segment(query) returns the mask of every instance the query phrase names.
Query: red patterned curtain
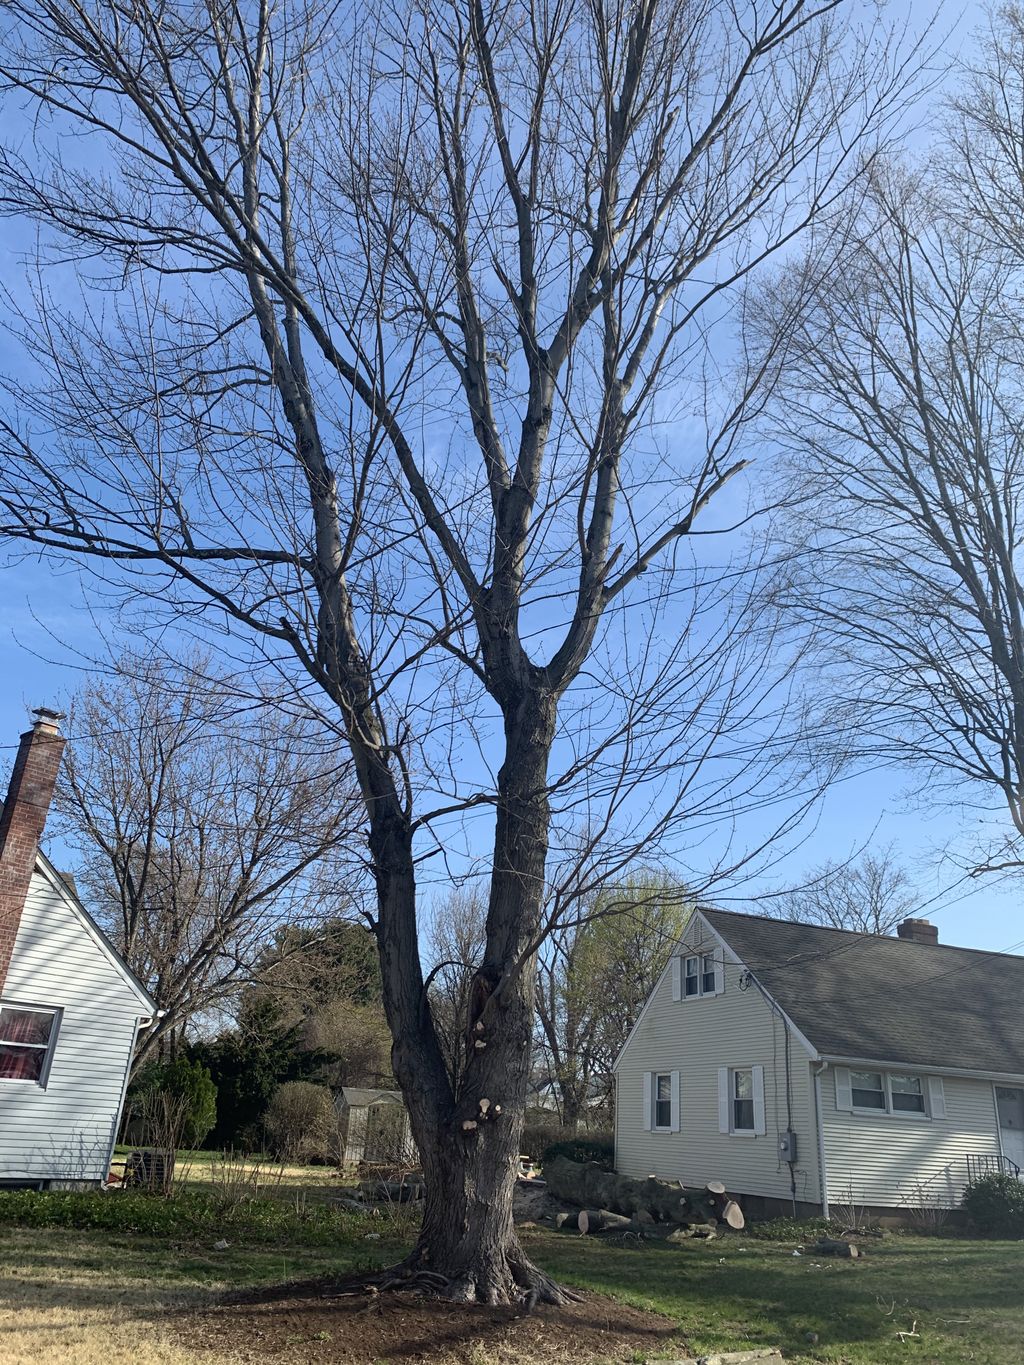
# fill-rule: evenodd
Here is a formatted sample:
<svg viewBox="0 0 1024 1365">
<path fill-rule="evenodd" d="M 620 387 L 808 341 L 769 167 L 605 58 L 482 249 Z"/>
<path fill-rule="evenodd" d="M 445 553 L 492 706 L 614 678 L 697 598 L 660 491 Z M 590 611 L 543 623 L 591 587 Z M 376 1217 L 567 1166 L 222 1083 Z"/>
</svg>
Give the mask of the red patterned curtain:
<svg viewBox="0 0 1024 1365">
<path fill-rule="evenodd" d="M 54 1017 L 51 1013 L 0 1007 L 0 1079 L 35 1080 L 40 1079 L 51 1035 Z"/>
</svg>

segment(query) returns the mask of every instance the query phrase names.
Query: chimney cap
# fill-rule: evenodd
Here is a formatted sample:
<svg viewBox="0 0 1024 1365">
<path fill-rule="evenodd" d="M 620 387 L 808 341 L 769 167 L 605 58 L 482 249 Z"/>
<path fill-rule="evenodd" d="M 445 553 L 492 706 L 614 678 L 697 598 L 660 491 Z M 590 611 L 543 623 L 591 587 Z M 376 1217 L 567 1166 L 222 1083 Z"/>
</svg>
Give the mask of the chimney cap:
<svg viewBox="0 0 1024 1365">
<path fill-rule="evenodd" d="M 65 717 L 65 713 L 50 707 L 42 706 L 33 709 L 32 714 L 34 718 L 34 728 L 44 728 L 59 731 L 60 723 Z"/>
</svg>

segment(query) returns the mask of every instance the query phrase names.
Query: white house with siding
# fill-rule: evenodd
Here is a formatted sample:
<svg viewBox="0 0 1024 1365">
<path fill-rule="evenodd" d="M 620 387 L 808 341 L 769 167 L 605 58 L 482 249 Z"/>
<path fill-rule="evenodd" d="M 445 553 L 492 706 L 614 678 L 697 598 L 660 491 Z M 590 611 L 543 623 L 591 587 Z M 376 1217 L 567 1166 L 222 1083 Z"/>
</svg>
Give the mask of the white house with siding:
<svg viewBox="0 0 1024 1365">
<path fill-rule="evenodd" d="M 100 1184 L 108 1175 L 137 1034 L 155 1015 L 155 1004 L 81 905 L 72 884 L 58 873 L 38 847 L 51 800 L 63 746 L 54 712 L 40 711 L 33 729 L 23 735 L 0 819 L 0 1186 L 74 1187 Z"/>
<path fill-rule="evenodd" d="M 892 938 L 707 909 L 695 912 L 616 1062 L 616 1168 L 630 1177 L 656 1176 L 694 1185 L 720 1179 L 756 1213 L 796 1210 L 803 1215 L 850 1203 L 879 1211 L 956 1206 L 970 1177 L 997 1169 L 1019 1174 L 1024 1167 L 1024 957 L 939 945 L 934 926 L 923 920 L 906 920 Z"/>
</svg>

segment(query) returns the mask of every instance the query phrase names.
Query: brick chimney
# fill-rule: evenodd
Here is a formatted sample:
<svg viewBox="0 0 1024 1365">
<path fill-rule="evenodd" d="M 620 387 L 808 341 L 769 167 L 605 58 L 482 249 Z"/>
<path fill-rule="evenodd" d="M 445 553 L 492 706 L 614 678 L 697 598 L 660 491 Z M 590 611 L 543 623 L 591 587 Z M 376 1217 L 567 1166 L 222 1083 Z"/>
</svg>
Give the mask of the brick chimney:
<svg viewBox="0 0 1024 1365">
<path fill-rule="evenodd" d="M 906 919 L 897 926 L 897 936 L 902 939 L 919 943 L 932 944 L 938 944 L 938 929 L 928 919 L 910 917 Z"/>
<path fill-rule="evenodd" d="M 41 838 L 52 799 L 65 741 L 59 731 L 60 713 L 43 707 L 32 712 L 36 718 L 32 728 L 22 735 L 0 819 L 0 993 L 4 986 Z"/>
</svg>

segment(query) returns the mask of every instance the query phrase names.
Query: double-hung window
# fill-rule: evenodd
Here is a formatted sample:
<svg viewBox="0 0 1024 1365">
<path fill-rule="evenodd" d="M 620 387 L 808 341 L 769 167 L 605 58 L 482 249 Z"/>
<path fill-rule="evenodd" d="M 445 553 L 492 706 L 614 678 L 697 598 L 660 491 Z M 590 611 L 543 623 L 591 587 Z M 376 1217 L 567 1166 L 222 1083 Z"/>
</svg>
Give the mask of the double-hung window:
<svg viewBox="0 0 1024 1365">
<path fill-rule="evenodd" d="M 871 1071 L 836 1068 L 836 1098 L 837 1108 L 857 1113 L 876 1113 L 886 1115 L 915 1115 L 934 1118 L 945 1118 L 945 1101 L 941 1079 L 905 1073 Z"/>
<path fill-rule="evenodd" d="M 863 1109 L 875 1109 L 883 1111 L 887 1108 L 884 1080 L 882 1073 L 851 1071 L 851 1084 L 853 1107 Z"/>
<path fill-rule="evenodd" d="M 646 1073 L 644 1077 L 644 1127 L 655 1132 L 680 1132 L 680 1074 L 677 1070 L 664 1073 Z"/>
<path fill-rule="evenodd" d="M 763 1136 L 766 1132 L 765 1091 L 765 1068 L 761 1065 L 745 1065 L 736 1067 L 720 1067 L 718 1073 L 719 1132 L 746 1137 Z"/>
<path fill-rule="evenodd" d="M 753 1133 L 755 1128 L 754 1115 L 754 1093 L 752 1068 L 732 1070 L 731 1122 L 732 1132 Z"/>
<path fill-rule="evenodd" d="M 699 958 L 695 956 L 685 958 L 684 987 L 684 996 L 689 997 L 700 995 L 700 979 Z"/>
<path fill-rule="evenodd" d="M 49 1061 L 56 1032 L 57 1011 L 40 1008 L 0 1004 L 0 1080 L 24 1081 L 45 1084 Z"/>
<path fill-rule="evenodd" d="M 663 1073 L 655 1075 L 654 1124 L 656 1129 L 671 1129 L 672 1123 L 671 1073 Z"/>
<path fill-rule="evenodd" d="M 687 956 L 682 959 L 681 982 L 681 991 L 679 984 L 679 976 L 675 977 L 674 998 L 692 998 L 720 994 L 721 986 L 720 982 L 721 964 L 713 951 Z M 679 959 L 674 959 L 674 970 L 679 971 Z"/>
<path fill-rule="evenodd" d="M 924 1091 L 921 1078 L 916 1076 L 891 1073 L 888 1078 L 892 1111 L 923 1114 L 926 1112 Z"/>
</svg>

